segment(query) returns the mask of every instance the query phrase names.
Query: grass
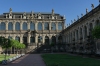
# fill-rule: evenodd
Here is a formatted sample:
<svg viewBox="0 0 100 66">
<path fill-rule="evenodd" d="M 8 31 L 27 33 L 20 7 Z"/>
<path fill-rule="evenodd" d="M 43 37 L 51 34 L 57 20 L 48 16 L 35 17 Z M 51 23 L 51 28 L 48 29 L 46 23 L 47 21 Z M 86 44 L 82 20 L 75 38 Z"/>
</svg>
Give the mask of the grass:
<svg viewBox="0 0 100 66">
<path fill-rule="evenodd" d="M 2 54 L 0 54 L 0 64 L 2 61 L 2 59 L 3 61 L 5 56 Z M 11 56 L 6 56 L 6 58 L 7 60 L 12 57 L 16 55 L 14 54 L 9 55 Z"/>
<path fill-rule="evenodd" d="M 42 57 L 47 66 L 100 66 L 100 60 L 92 58 L 83 58 L 79 56 L 73 56 L 65 54 L 43 54 Z"/>
</svg>

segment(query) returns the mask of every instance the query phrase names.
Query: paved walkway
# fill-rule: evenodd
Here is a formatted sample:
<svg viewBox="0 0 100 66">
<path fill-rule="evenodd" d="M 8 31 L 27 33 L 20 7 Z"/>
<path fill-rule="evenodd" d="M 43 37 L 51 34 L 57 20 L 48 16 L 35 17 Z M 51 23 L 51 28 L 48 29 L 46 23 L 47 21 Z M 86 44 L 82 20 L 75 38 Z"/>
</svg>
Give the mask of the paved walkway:
<svg viewBox="0 0 100 66">
<path fill-rule="evenodd" d="M 26 54 L 26 55 L 12 62 L 7 64 L 6 66 L 46 66 L 40 55 L 41 54 Z M 4 66 L 5 65 L 0 65 L 0 66 Z"/>
</svg>

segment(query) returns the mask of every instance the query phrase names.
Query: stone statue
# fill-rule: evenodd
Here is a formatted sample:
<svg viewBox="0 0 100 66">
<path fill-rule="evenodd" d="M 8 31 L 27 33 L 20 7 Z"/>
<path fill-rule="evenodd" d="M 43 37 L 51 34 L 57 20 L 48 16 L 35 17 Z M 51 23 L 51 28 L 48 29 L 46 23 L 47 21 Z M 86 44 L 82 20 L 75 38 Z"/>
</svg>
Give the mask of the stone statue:
<svg viewBox="0 0 100 66">
<path fill-rule="evenodd" d="M 88 9 L 86 7 L 86 13 L 88 13 Z"/>
<path fill-rule="evenodd" d="M 91 4 L 92 9 L 94 9 L 94 4 Z"/>
<path fill-rule="evenodd" d="M 83 14 L 80 15 L 83 17 Z"/>
<path fill-rule="evenodd" d="M 79 18 L 79 16 L 77 15 L 78 20 Z"/>
<path fill-rule="evenodd" d="M 72 19 L 71 22 L 72 23 L 73 23 Z"/>
<path fill-rule="evenodd" d="M 12 8 L 10 8 L 9 11 L 12 12 Z"/>
</svg>

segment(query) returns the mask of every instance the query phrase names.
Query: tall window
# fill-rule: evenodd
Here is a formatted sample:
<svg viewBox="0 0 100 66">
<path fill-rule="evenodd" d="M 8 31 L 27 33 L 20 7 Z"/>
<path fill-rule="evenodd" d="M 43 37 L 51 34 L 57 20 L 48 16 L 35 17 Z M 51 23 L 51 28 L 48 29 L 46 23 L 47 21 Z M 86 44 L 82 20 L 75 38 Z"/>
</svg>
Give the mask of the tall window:
<svg viewBox="0 0 100 66">
<path fill-rule="evenodd" d="M 12 22 L 9 22 L 8 26 L 8 30 L 13 30 L 13 26 Z"/>
<path fill-rule="evenodd" d="M 0 29 L 1 30 L 6 30 L 6 26 L 4 22 L 1 22 Z"/>
<path fill-rule="evenodd" d="M 20 37 L 16 36 L 15 39 L 16 40 L 20 42 Z"/>
<path fill-rule="evenodd" d="M 87 28 L 88 27 L 84 26 L 84 37 L 87 38 Z"/>
<path fill-rule="evenodd" d="M 35 43 L 35 37 L 30 37 L 30 41 L 31 43 Z"/>
<path fill-rule="evenodd" d="M 10 36 L 8 36 L 8 39 L 12 39 L 12 37 Z"/>
<path fill-rule="evenodd" d="M 52 41 L 55 45 L 56 41 L 56 37 L 54 36 L 52 36 Z"/>
<path fill-rule="evenodd" d="M 23 43 L 27 43 L 27 37 L 23 37 Z"/>
<path fill-rule="evenodd" d="M 98 19 L 95 23 L 96 26 L 99 26 L 100 24 L 100 23 Z"/>
<path fill-rule="evenodd" d="M 35 30 L 35 25 L 32 21 L 30 24 L 30 30 Z"/>
<path fill-rule="evenodd" d="M 42 36 L 38 36 L 38 42 L 42 42 Z"/>
<path fill-rule="evenodd" d="M 45 36 L 45 44 L 49 44 L 49 37 L 47 36 Z"/>
<path fill-rule="evenodd" d="M 60 21 L 58 24 L 58 30 L 62 30 L 62 23 Z"/>
<path fill-rule="evenodd" d="M 23 24 L 23 30 L 27 30 L 27 23 L 25 21 Z"/>
<path fill-rule="evenodd" d="M 18 22 L 16 22 L 15 26 L 15 30 L 20 30 L 20 23 Z"/>
<path fill-rule="evenodd" d="M 56 24 L 54 23 L 52 23 L 51 28 L 51 30 L 56 30 Z"/>
<path fill-rule="evenodd" d="M 42 23 L 39 22 L 38 25 L 38 30 L 42 30 Z"/>
<path fill-rule="evenodd" d="M 44 30 L 49 30 L 49 23 L 46 22 L 44 25 Z"/>
</svg>

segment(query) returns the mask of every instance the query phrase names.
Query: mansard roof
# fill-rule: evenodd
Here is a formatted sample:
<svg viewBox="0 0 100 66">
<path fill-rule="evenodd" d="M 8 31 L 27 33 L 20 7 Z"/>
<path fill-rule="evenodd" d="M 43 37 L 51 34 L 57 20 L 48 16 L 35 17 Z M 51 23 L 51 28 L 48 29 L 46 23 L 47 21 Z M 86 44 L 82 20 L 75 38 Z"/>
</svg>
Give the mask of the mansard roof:
<svg viewBox="0 0 100 66">
<path fill-rule="evenodd" d="M 26 18 L 29 14 L 31 17 L 32 13 L 32 12 L 15 12 L 11 12 L 12 16 L 15 16 L 15 18 L 21 18 L 21 15 L 22 17 L 24 13 L 26 14 Z M 47 19 L 52 16 L 52 12 L 33 12 L 33 15 L 34 16 L 39 14 L 45 18 L 43 19 Z M 8 17 L 10 13 L 9 12 L 5 12 L 7 13 L 4 13 L 0 15 L 0 19 L 5 18 L 6 18 L 6 15 Z M 57 13 L 54 13 L 53 17 L 54 15 L 55 19 L 57 16 L 57 19 L 61 19 L 65 18 L 61 15 Z"/>
</svg>

